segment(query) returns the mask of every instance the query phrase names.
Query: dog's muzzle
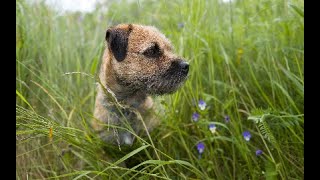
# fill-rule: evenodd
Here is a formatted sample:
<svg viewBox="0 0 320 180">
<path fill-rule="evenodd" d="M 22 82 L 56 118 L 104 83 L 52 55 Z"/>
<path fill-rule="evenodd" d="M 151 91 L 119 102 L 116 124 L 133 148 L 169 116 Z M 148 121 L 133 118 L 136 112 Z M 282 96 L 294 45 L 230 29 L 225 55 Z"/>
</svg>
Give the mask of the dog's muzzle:
<svg viewBox="0 0 320 180">
<path fill-rule="evenodd" d="M 167 73 L 167 77 L 170 77 L 171 75 L 171 78 L 177 76 L 186 76 L 188 73 L 189 69 L 189 65 L 186 61 L 179 59 L 178 60 L 172 61 L 171 65 Z"/>
</svg>

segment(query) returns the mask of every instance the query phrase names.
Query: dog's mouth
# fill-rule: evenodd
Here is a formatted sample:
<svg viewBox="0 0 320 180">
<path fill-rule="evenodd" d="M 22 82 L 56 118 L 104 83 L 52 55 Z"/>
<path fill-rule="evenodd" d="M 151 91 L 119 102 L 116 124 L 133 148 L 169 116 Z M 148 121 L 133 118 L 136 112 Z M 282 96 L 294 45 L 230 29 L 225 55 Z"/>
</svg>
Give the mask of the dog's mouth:
<svg viewBox="0 0 320 180">
<path fill-rule="evenodd" d="M 169 68 L 166 72 L 159 76 L 155 76 L 148 79 L 146 86 L 147 93 L 155 95 L 160 95 L 173 93 L 181 87 L 187 79 L 188 77 L 188 70 L 180 70 Z"/>
<path fill-rule="evenodd" d="M 170 94 L 173 93 L 179 89 L 184 83 L 187 78 L 182 78 L 185 80 L 177 80 L 167 81 L 167 80 L 162 82 L 158 85 L 156 86 L 152 86 L 152 85 L 147 88 L 147 91 L 149 94 L 156 95 Z"/>
</svg>

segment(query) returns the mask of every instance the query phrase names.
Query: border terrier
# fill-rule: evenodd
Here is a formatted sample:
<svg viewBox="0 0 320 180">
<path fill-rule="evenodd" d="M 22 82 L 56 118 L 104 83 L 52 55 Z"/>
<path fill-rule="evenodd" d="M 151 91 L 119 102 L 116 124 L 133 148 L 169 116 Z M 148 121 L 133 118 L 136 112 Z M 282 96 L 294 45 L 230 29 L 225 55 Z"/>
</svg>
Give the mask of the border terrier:
<svg viewBox="0 0 320 180">
<path fill-rule="evenodd" d="M 159 30 L 154 27 L 135 24 L 120 24 L 107 29 L 105 38 L 107 46 L 104 52 L 100 69 L 99 78 L 94 114 L 93 127 L 100 135 L 105 142 L 132 145 L 135 136 L 128 131 L 115 128 L 111 131 L 102 124 L 107 125 L 124 127 L 129 124 L 135 134 L 139 134 L 144 130 L 150 131 L 159 124 L 159 120 L 155 115 L 155 109 L 151 96 L 167 94 L 175 92 L 186 81 L 189 69 L 189 64 L 173 52 L 173 47 L 170 42 Z M 143 122 L 138 118 L 142 117 Z"/>
</svg>

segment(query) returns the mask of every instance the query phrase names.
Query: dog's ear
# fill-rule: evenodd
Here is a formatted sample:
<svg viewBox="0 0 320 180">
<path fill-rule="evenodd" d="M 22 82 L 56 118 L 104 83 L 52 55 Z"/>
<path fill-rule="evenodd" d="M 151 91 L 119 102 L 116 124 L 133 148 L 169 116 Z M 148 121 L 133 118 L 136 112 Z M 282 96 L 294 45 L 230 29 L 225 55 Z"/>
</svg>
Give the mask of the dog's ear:
<svg viewBox="0 0 320 180">
<path fill-rule="evenodd" d="M 124 29 L 120 28 L 110 28 L 106 31 L 106 35 L 105 39 L 106 39 L 108 45 L 109 51 L 111 51 L 113 55 L 118 62 L 120 62 L 124 60 L 127 54 L 128 46 L 128 39 L 133 26 L 129 25 L 128 28 Z"/>
</svg>

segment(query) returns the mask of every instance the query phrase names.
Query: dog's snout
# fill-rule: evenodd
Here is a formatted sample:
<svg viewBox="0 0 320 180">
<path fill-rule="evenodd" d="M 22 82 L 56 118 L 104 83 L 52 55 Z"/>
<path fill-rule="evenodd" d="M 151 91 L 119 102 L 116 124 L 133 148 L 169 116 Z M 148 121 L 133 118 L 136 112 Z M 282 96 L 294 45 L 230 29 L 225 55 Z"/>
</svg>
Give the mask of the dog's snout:
<svg viewBox="0 0 320 180">
<path fill-rule="evenodd" d="M 181 72 L 186 75 L 188 73 L 189 69 L 189 65 L 186 61 L 180 60 L 177 60 L 173 61 L 171 66 L 172 70 L 177 72 Z"/>
<path fill-rule="evenodd" d="M 189 64 L 188 63 L 184 61 L 180 61 L 179 65 L 183 73 L 188 73 L 189 69 Z"/>
</svg>

